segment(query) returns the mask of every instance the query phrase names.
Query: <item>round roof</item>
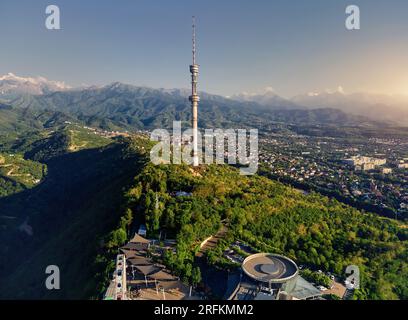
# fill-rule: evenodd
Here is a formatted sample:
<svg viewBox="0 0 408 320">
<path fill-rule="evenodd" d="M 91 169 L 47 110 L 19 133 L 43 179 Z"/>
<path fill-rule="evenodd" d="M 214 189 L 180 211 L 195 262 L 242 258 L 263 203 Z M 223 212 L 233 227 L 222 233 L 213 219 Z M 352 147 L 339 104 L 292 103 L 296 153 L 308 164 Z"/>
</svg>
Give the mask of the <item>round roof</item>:
<svg viewBox="0 0 408 320">
<path fill-rule="evenodd" d="M 268 283 L 279 283 L 287 281 L 293 278 L 297 275 L 299 271 L 297 266 L 295 262 L 287 257 L 275 254 L 265 253 L 259 253 L 247 257 L 242 264 L 242 268 L 246 275 L 255 280 Z"/>
</svg>

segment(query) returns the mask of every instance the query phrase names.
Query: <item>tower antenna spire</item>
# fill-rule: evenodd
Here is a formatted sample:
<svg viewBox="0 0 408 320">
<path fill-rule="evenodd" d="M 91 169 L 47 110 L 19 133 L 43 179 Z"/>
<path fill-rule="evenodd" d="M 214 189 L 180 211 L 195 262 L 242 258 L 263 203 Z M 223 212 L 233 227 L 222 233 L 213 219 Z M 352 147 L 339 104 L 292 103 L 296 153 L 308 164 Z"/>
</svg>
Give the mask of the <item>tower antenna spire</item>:
<svg viewBox="0 0 408 320">
<path fill-rule="evenodd" d="M 198 75 L 199 71 L 199 67 L 196 63 L 196 32 L 195 15 L 192 18 L 192 52 L 193 58 L 192 65 L 190 65 L 191 81 L 191 94 L 189 98 L 191 103 L 192 111 L 192 119 L 193 139 L 192 144 L 193 166 L 199 166 L 198 147 L 198 104 L 200 100 L 197 89 Z"/>
<path fill-rule="evenodd" d="M 195 16 L 192 16 L 192 45 L 193 61 L 193 65 L 197 64 L 196 63 L 196 33 L 195 31 L 196 27 L 195 20 Z"/>
</svg>

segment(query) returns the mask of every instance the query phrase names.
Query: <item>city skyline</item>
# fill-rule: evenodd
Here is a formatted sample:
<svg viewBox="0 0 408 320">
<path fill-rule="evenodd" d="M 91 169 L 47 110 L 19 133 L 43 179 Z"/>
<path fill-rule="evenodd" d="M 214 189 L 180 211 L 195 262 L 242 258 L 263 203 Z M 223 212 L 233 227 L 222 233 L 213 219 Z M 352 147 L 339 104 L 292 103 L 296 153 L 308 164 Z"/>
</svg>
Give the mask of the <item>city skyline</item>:
<svg viewBox="0 0 408 320">
<path fill-rule="evenodd" d="M 49 79 L 63 81 L 72 86 L 91 85 L 104 85 L 117 81 L 140 86 L 167 88 L 189 88 L 189 83 L 185 76 L 185 63 L 189 58 L 191 39 L 189 31 L 192 15 L 196 15 L 199 26 L 197 32 L 200 38 L 200 65 L 205 67 L 200 79 L 200 87 L 203 91 L 228 96 L 244 92 L 255 93 L 269 87 L 284 98 L 304 93 L 332 91 L 341 86 L 346 93 L 363 92 L 390 94 L 408 94 L 408 62 L 404 58 L 408 52 L 408 47 L 405 37 L 408 27 L 402 8 L 408 5 L 401 1 L 378 1 L 374 7 L 364 0 L 352 2 L 361 9 L 361 30 L 349 31 L 344 26 L 346 15 L 344 11 L 349 1 L 339 1 L 329 4 L 319 0 L 307 2 L 261 1 L 255 6 L 246 1 L 215 3 L 203 5 L 197 1 L 169 3 L 163 1 L 139 2 L 122 1 L 116 4 L 108 2 L 53 1 L 61 10 L 61 30 L 47 30 L 44 25 L 47 2 L 3 1 L 0 5 L 0 34 L 6 46 L 0 53 L 0 74 L 11 72 L 21 76 L 43 76 Z"/>
</svg>

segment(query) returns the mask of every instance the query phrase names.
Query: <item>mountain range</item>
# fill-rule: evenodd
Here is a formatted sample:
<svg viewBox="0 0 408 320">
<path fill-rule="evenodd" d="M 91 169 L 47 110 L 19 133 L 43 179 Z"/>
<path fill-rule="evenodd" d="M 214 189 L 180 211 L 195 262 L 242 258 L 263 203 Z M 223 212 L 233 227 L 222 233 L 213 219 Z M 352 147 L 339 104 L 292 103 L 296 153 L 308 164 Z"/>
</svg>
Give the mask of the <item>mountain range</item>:
<svg viewBox="0 0 408 320">
<path fill-rule="evenodd" d="M 293 97 L 291 101 L 301 106 L 309 108 L 317 108 L 326 107 L 339 109 L 347 113 L 366 116 L 376 120 L 382 120 L 391 121 L 403 125 L 408 125 L 408 96 L 400 95 L 371 94 L 367 93 L 354 93 L 348 94 L 341 90 L 337 90 L 333 92 L 311 93 L 300 95 Z"/>
<path fill-rule="evenodd" d="M 347 94 L 340 85 L 337 89 L 320 92 L 311 92 L 297 95 L 289 99 L 282 98 L 271 88 L 266 88 L 263 92 L 253 93 L 244 93 L 232 96 L 232 98 L 241 101 L 257 102 L 263 106 L 276 109 L 282 107 L 286 109 L 313 109 L 328 108 L 337 109 L 349 114 L 363 116 L 371 119 L 375 121 L 387 121 L 404 126 L 408 125 L 408 96 L 400 95 L 396 95 L 376 94 L 360 92 Z"/>
<path fill-rule="evenodd" d="M 258 103 L 263 106 L 270 108 L 277 109 L 302 109 L 302 107 L 294 102 L 284 98 L 275 93 L 274 89 L 268 86 L 263 92 L 251 93 L 245 92 L 231 96 L 231 99 L 239 101 L 254 102 Z"/>
<path fill-rule="evenodd" d="M 22 126 L 43 126 L 48 127 L 66 121 L 77 121 L 87 125 L 112 130 L 127 130 L 165 128 L 171 128 L 173 120 L 180 120 L 186 127 L 190 120 L 189 89 L 158 89 L 129 85 L 116 82 L 105 86 L 81 88 L 71 88 L 63 82 L 51 81 L 41 77 L 33 78 L 25 78 L 9 74 L 0 78 L 0 130 L 13 128 L 17 129 Z M 349 95 L 337 91 L 329 93 L 300 95 L 290 100 L 281 97 L 270 89 L 258 94 L 243 94 L 227 97 L 201 92 L 199 126 L 204 128 L 249 127 L 267 128 L 274 123 L 305 125 L 363 126 L 385 126 L 396 123 L 406 118 L 408 124 L 408 108 L 405 112 L 402 103 L 396 120 L 388 105 L 393 101 L 381 96 L 382 100 L 375 100 L 376 96 L 359 94 Z"/>
<path fill-rule="evenodd" d="M 7 75 L 0 76 L 0 97 L 9 98 L 17 96 L 23 94 L 30 94 L 37 95 L 44 94 L 56 91 L 61 91 L 66 90 L 71 88 L 63 82 L 57 81 L 50 81 L 43 77 L 19 77 L 12 73 L 5 74 Z"/>
</svg>

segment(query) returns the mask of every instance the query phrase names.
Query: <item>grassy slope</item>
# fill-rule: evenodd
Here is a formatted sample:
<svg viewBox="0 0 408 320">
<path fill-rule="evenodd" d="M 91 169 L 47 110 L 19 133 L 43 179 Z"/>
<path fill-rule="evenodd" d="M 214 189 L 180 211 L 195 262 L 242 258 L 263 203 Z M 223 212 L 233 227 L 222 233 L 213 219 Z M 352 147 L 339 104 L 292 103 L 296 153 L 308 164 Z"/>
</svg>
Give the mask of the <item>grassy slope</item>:
<svg viewBox="0 0 408 320">
<path fill-rule="evenodd" d="M 42 179 L 44 174 L 46 170 L 46 166 L 38 162 L 33 161 L 29 160 L 25 160 L 21 155 L 17 155 L 3 154 L 0 153 L 0 181 L 10 181 L 16 188 L 8 189 L 4 188 L 3 183 L 0 192 L 0 197 L 8 195 L 17 191 L 20 191 L 26 188 L 30 188 L 37 184 Z"/>
</svg>

